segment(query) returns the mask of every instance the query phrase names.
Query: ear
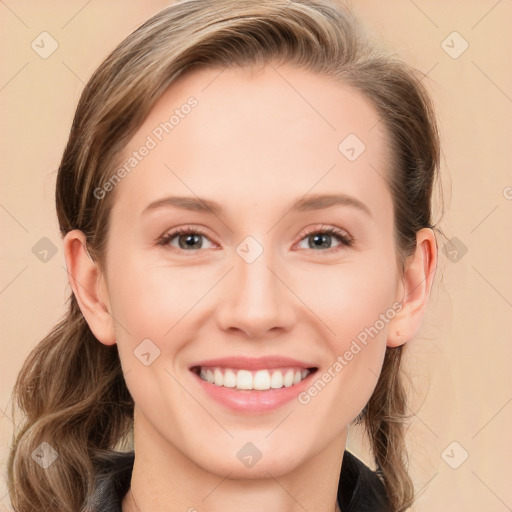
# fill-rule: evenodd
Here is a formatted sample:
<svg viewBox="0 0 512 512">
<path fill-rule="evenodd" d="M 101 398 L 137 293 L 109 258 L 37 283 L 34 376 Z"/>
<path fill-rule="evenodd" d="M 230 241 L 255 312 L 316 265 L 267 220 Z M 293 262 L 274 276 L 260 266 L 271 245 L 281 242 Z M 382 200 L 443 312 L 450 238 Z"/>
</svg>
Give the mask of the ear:
<svg viewBox="0 0 512 512">
<path fill-rule="evenodd" d="M 407 260 L 403 276 L 397 291 L 397 302 L 401 303 L 402 307 L 390 323 L 388 334 L 387 347 L 395 347 L 401 345 L 415 337 L 418 332 L 429 301 L 430 293 L 437 266 L 437 243 L 433 229 L 425 228 L 417 232 L 416 250 Z"/>
<path fill-rule="evenodd" d="M 69 282 L 82 313 L 95 337 L 105 345 L 112 345 L 116 343 L 113 318 L 110 312 L 110 305 L 108 299 L 108 294 L 104 277 L 99 268 L 92 258 L 87 250 L 85 234 L 79 230 L 71 230 L 64 238 L 64 250 Z"/>
</svg>

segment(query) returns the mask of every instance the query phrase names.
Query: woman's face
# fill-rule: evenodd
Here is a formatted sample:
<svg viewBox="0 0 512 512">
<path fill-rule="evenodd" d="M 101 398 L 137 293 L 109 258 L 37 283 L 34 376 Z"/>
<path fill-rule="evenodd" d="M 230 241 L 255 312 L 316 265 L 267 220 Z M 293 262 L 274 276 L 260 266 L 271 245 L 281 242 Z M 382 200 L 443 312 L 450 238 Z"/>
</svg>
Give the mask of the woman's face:
<svg viewBox="0 0 512 512">
<path fill-rule="evenodd" d="M 388 144 L 376 110 L 359 92 L 326 78 L 287 66 L 267 66 L 259 70 L 237 69 L 195 71 L 174 84 L 159 101 L 120 157 L 115 192 L 108 242 L 105 273 L 108 304 L 127 385 L 135 401 L 135 436 L 155 453 L 184 457 L 207 471 L 237 476 L 280 475 L 335 445 L 343 446 L 348 425 L 369 401 L 382 366 L 388 332 L 402 296 L 393 235 L 393 203 L 386 181 L 389 170 Z M 204 377 L 217 379 L 217 384 L 201 380 L 200 366 Z M 107 184 L 97 195 L 114 193 Z M 174 234 L 177 229 L 189 229 L 189 234 Z"/>
</svg>

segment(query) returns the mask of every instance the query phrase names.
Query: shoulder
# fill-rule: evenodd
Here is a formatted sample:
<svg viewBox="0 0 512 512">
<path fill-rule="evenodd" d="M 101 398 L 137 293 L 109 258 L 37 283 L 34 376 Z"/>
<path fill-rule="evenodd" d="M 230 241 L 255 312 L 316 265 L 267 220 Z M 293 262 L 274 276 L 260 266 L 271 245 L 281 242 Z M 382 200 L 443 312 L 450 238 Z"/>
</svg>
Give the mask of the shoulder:
<svg viewBox="0 0 512 512">
<path fill-rule="evenodd" d="M 338 489 L 338 502 L 342 512 L 390 512 L 390 505 L 386 497 L 385 488 L 379 476 L 349 451 L 345 451 L 343 458 Z"/>
</svg>

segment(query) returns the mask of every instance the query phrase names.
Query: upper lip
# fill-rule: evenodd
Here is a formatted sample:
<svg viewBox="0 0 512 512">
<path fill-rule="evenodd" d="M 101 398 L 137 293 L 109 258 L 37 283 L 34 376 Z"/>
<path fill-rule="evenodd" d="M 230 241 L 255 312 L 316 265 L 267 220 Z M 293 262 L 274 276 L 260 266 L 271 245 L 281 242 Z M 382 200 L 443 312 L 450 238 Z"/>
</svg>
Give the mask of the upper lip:
<svg viewBox="0 0 512 512">
<path fill-rule="evenodd" d="M 229 357 L 204 360 L 195 363 L 189 366 L 189 369 L 200 367 L 219 367 L 235 369 L 242 369 L 255 370 L 288 367 L 297 367 L 307 369 L 316 368 L 316 366 L 310 363 L 291 358 L 274 355 L 256 358 L 246 357 Z"/>
</svg>

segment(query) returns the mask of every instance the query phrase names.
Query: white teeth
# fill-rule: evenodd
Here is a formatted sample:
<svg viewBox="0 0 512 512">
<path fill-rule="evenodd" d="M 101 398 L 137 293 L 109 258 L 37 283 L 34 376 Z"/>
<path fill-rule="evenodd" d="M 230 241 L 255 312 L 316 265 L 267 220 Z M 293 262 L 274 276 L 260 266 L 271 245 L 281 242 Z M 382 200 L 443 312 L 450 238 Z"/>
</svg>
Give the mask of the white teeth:
<svg viewBox="0 0 512 512">
<path fill-rule="evenodd" d="M 214 371 L 214 383 L 219 386 L 223 385 L 223 376 L 221 371 L 217 368 Z"/>
<path fill-rule="evenodd" d="M 282 372 L 278 371 L 274 371 L 272 375 L 270 386 L 271 388 L 276 389 L 283 387 L 283 377 Z"/>
<path fill-rule="evenodd" d="M 295 369 L 277 369 L 269 370 L 265 369 L 252 372 L 244 369 L 239 370 L 219 368 L 201 368 L 199 374 L 202 379 L 215 385 L 244 390 L 260 390 L 279 389 L 283 387 L 290 387 L 299 383 L 309 375 L 310 371 L 305 369 L 293 370 Z"/>
<path fill-rule="evenodd" d="M 293 370 L 288 370 L 284 377 L 284 386 L 287 387 L 291 387 L 293 384 L 294 374 Z"/>
<path fill-rule="evenodd" d="M 224 374 L 223 385 L 223 386 L 233 388 L 231 387 L 236 387 L 237 381 L 237 377 L 235 372 L 229 369 L 227 369 Z"/>
<path fill-rule="evenodd" d="M 270 389 L 271 379 L 268 370 L 258 370 L 254 376 L 253 383 L 253 388 L 257 390 L 266 390 Z"/>
<path fill-rule="evenodd" d="M 251 372 L 247 370 L 239 370 L 237 373 L 237 380 L 236 387 L 239 389 L 253 389 L 253 378 Z"/>
</svg>

